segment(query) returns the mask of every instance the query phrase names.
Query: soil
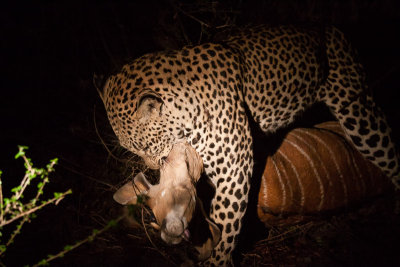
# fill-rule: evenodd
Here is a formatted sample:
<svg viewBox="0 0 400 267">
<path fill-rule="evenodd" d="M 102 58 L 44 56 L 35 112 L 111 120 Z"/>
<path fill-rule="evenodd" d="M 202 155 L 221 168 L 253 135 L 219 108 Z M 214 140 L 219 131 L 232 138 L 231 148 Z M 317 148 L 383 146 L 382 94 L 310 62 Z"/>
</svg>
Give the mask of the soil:
<svg viewBox="0 0 400 267">
<path fill-rule="evenodd" d="M 72 189 L 73 193 L 56 205 L 51 205 L 37 212 L 37 217 L 23 227 L 22 232 L 0 260 L 6 266 L 30 265 L 75 243 L 86 238 L 96 229 L 101 229 L 126 211 L 111 198 L 116 189 L 141 170 L 155 181 L 158 173 L 147 169 L 139 159 L 120 148 L 107 120 L 107 116 L 92 82 L 93 73 L 110 73 L 127 60 L 151 51 L 180 46 L 190 40 L 194 43 L 198 41 L 200 29 L 198 22 L 180 12 L 170 1 L 145 1 L 146 3 L 93 3 L 49 2 L 37 4 L 7 4 L 0 12 L 2 32 L 1 75 L 0 119 L 0 166 L 4 195 L 8 194 L 10 188 L 17 186 L 24 173 L 23 161 L 14 159 L 18 145 L 29 145 L 28 155 L 36 166 L 44 167 L 50 159 L 58 157 L 59 161 L 47 187 L 43 199 L 51 198 L 53 193 Z M 237 265 L 248 266 L 400 266 L 399 244 L 400 236 L 400 223 L 398 196 L 386 195 L 365 202 L 360 207 L 327 217 L 318 217 L 304 223 L 283 228 L 266 229 L 249 210 L 244 230 L 239 241 L 235 257 Z M 309 1 L 303 5 L 293 1 L 266 1 L 239 5 L 233 0 L 218 17 L 204 11 L 205 6 L 193 1 L 188 5 L 179 5 L 192 12 L 198 4 L 199 16 L 204 12 L 209 15 L 200 17 L 210 23 L 232 16 L 237 25 L 268 23 L 297 23 L 321 20 L 321 14 L 325 15 L 324 22 L 338 25 L 347 35 L 359 52 L 360 58 L 366 68 L 369 82 L 378 103 L 383 109 L 393 130 L 393 138 L 399 144 L 400 134 L 398 100 L 394 96 L 398 89 L 400 30 L 400 9 L 397 1 L 369 1 L 363 4 L 353 0 L 346 3 L 331 1 L 321 4 L 317 1 Z M 64 256 L 51 262 L 51 266 L 172 266 L 190 262 L 193 250 L 189 243 L 168 247 L 160 239 L 158 233 L 149 227 L 149 215 L 139 207 L 134 212 L 136 222 L 126 220 Z M 212 30 L 204 31 L 202 42 L 212 37 Z M 1 242 L 14 226 L 4 228 Z M 142 225 L 142 211 L 144 215 L 145 229 Z"/>
</svg>

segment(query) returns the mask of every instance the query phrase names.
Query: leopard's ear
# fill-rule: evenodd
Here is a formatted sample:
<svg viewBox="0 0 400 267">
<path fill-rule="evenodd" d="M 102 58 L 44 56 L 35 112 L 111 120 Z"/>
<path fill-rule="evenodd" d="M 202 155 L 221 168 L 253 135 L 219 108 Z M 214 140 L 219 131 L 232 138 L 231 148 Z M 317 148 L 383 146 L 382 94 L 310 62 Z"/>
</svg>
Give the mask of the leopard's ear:
<svg viewBox="0 0 400 267">
<path fill-rule="evenodd" d="M 99 75 L 95 73 L 93 75 L 93 84 L 97 91 L 99 95 L 103 102 L 104 104 L 105 102 L 105 96 L 106 96 L 109 89 L 109 83 L 112 76 L 107 79 L 106 80 L 104 75 Z"/>
</svg>

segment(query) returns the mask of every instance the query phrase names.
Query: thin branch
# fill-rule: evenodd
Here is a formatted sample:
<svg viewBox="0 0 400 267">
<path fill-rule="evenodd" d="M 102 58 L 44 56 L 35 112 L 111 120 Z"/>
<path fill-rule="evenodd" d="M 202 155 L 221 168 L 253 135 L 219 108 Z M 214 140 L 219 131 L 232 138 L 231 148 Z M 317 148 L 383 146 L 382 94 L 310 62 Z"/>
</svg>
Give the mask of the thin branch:
<svg viewBox="0 0 400 267">
<path fill-rule="evenodd" d="M 25 155 L 22 155 L 23 160 L 24 160 L 26 165 L 27 171 L 21 183 L 20 182 L 21 188 L 21 189 L 17 191 L 15 195 L 17 201 L 19 199 L 25 190 L 28 185 L 29 185 L 30 181 L 29 174 L 34 175 L 35 173 L 39 175 L 40 175 L 39 171 L 33 168 L 32 169 L 32 164 Z"/>
<path fill-rule="evenodd" d="M 114 220 L 113 223 L 109 222 L 105 227 L 100 230 L 94 230 L 91 235 L 90 235 L 86 238 L 80 241 L 79 241 L 73 245 L 68 246 L 64 247 L 64 250 L 63 250 L 58 253 L 54 255 L 48 255 L 48 257 L 33 265 L 33 267 L 44 265 L 48 265 L 47 264 L 55 259 L 62 257 L 67 253 L 74 249 L 75 249 L 88 242 L 92 242 L 94 238 L 106 231 L 117 223 L 119 222 L 127 216 L 123 215 Z"/>
<path fill-rule="evenodd" d="M 52 203 L 55 202 L 56 206 L 63 198 L 64 200 L 65 196 L 72 193 L 72 190 L 68 190 L 60 195 L 49 200 L 40 205 L 33 208 L 27 211 L 23 212 L 16 216 L 8 220 L 4 221 L 3 220 L 0 224 L 0 227 L 11 223 L 20 218 L 28 215 L 42 208 L 47 205 Z"/>
<path fill-rule="evenodd" d="M 101 40 L 101 42 L 106 53 L 109 57 L 111 61 L 115 67 L 118 67 L 117 61 L 115 59 L 109 48 L 109 47 L 106 41 L 102 30 L 101 29 L 103 28 L 96 25 L 98 30 L 99 31 L 97 31 Z"/>
<path fill-rule="evenodd" d="M 16 236 L 19 234 L 22 227 L 29 219 L 29 214 L 26 214 L 24 217 L 17 226 L 13 233 L 11 235 L 9 239 L 6 244 L 6 248 L 7 247 L 12 244 Z M 35 206 L 36 203 L 40 196 L 43 192 L 44 187 L 48 181 L 48 179 L 44 179 L 35 197 L 31 202 L 31 205 Z M 48 170 L 49 174 L 50 173 L 55 164 L 54 160 L 49 167 Z M 24 158 L 26 157 L 24 156 L 23 156 Z M 1 256 L 1 252 L 0 254 Z"/>
<path fill-rule="evenodd" d="M 190 18 L 194 20 L 200 24 L 201 26 L 205 26 L 209 28 L 210 28 L 212 27 L 203 21 L 197 18 L 185 11 L 181 8 L 178 6 L 176 6 L 177 9 L 185 15 Z"/>
<path fill-rule="evenodd" d="M 173 265 L 177 266 L 177 264 L 167 257 L 153 242 L 149 234 L 148 233 L 146 225 L 144 222 L 144 216 L 143 211 L 144 213 L 144 208 L 142 204 L 141 214 L 141 218 L 143 227 L 144 227 L 145 233 L 148 239 L 154 248 L 156 250 L 168 261 L 172 263 Z"/>
<path fill-rule="evenodd" d="M 99 133 L 96 122 L 96 118 L 95 113 L 96 107 L 94 104 L 93 115 L 93 119 L 96 133 L 101 142 L 110 156 L 119 162 L 123 162 L 124 164 L 124 161 L 118 158 L 114 155 L 113 154 L 108 148 L 104 141 Z"/>
<path fill-rule="evenodd" d="M 3 221 L 3 215 L 4 217 L 3 210 L 3 198 L 2 187 L 2 183 L 1 176 L 2 172 L 0 170 L 0 222 Z"/>
<path fill-rule="evenodd" d="M 194 20 L 199 23 L 202 27 L 202 31 L 203 30 L 203 26 L 205 26 L 208 28 L 212 28 L 212 26 L 205 22 L 199 19 L 193 15 L 186 11 L 181 8 L 182 7 L 176 6 L 177 9 L 186 16 Z M 215 29 L 221 29 L 227 27 L 231 27 L 232 25 L 232 23 L 225 23 L 225 24 L 217 26 L 214 26 Z M 230 11 L 228 12 L 230 13 L 234 14 L 238 14 L 241 12 Z M 209 11 L 207 10 L 203 10 L 205 11 L 198 11 L 198 13 L 205 12 Z M 218 13 L 229 13 L 224 11 L 223 11 L 219 11 Z"/>
<path fill-rule="evenodd" d="M 26 215 L 20 222 L 14 231 L 11 235 L 9 239 L 6 244 L 6 248 L 7 247 L 12 244 L 15 238 L 20 232 L 21 229 L 25 222 L 27 222 L 29 219 L 29 215 Z M 1 251 L 0 254 L 1 255 L 2 255 Z"/>
<path fill-rule="evenodd" d="M 89 179 L 97 183 L 107 186 L 109 189 L 114 190 L 116 189 L 115 186 L 112 185 L 100 180 L 86 174 L 82 173 L 67 166 L 63 164 L 59 164 L 59 166 L 73 173 L 77 174 L 81 176 Z"/>
</svg>

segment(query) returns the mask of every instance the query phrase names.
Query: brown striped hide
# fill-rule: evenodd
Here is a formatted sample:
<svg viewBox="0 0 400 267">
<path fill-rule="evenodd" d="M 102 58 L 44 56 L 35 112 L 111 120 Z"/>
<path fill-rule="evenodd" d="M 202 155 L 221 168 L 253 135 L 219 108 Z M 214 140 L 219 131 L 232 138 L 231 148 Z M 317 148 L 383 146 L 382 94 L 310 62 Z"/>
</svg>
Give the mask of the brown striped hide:
<svg viewBox="0 0 400 267">
<path fill-rule="evenodd" d="M 360 153 L 345 139 L 344 134 L 337 122 L 327 122 L 315 126 L 315 128 L 300 128 L 290 131 L 277 151 L 267 161 L 260 187 L 258 207 L 258 217 L 267 225 L 275 225 L 290 224 L 298 222 L 308 215 L 334 210 L 352 205 L 367 197 L 374 196 L 392 188 L 390 181 L 377 167 L 362 157 Z"/>
</svg>

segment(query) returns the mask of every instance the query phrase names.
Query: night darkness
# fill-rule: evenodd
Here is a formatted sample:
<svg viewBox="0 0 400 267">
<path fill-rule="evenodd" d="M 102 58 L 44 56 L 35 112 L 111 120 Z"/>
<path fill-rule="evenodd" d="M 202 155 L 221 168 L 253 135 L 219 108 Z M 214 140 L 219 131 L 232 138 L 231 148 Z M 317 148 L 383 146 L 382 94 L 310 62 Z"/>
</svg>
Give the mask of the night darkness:
<svg viewBox="0 0 400 267">
<path fill-rule="evenodd" d="M 28 154 L 36 166 L 44 166 L 52 158 L 59 157 L 59 162 L 47 188 L 48 198 L 53 191 L 64 191 L 71 188 L 74 192 L 57 206 L 50 206 L 39 212 L 38 217 L 24 227 L 22 234 L 18 236 L 2 261 L 8 266 L 20 266 L 37 262 L 48 254 L 58 252 L 64 246 L 85 238 L 95 228 L 100 228 L 119 214 L 120 208 L 112 199 L 113 192 L 132 172 L 132 164 L 125 162 L 132 157 L 117 146 L 116 139 L 107 120 L 103 105 L 92 83 L 93 73 L 108 75 L 117 70 L 128 60 L 153 51 L 178 48 L 186 44 L 210 41 L 219 34 L 215 27 L 226 24 L 237 26 L 264 24 L 291 24 L 314 23 L 333 24 L 343 31 L 358 51 L 375 98 L 388 117 L 396 143 L 400 144 L 400 112 L 398 98 L 400 67 L 400 4 L 397 0 L 345 1 L 322 0 L 294 1 L 289 0 L 205 2 L 199 1 L 148 1 L 109 3 L 105 1 L 94 3 L 66 1 L 44 1 L 39 4 L 25 3 L 6 4 L 0 10 L 1 53 L 0 140 L 0 167 L 4 189 L 15 187 L 24 174 L 22 160 L 14 160 L 18 145 L 29 146 Z M 267 237 L 267 232 L 248 232 L 255 238 L 247 238 L 239 253 L 245 265 L 350 266 L 399 266 L 400 219 L 387 204 L 377 205 L 384 200 L 380 199 L 369 203 L 371 210 L 323 219 L 325 223 L 318 230 L 318 239 L 305 233 L 282 240 L 279 244 L 261 245 L 255 241 Z M 51 264 L 57 266 L 145 266 L 166 266 L 174 265 L 154 249 L 142 231 L 120 226 L 109 231 L 93 242 L 83 246 Z M 169 259 L 178 264 L 188 247 L 183 245 L 169 248 L 154 239 L 160 250 L 171 255 Z M 100 136 L 120 161 L 110 157 L 96 133 L 95 122 Z M 187 14 L 191 14 L 209 25 L 203 27 Z M 145 168 L 139 164 L 135 170 Z"/>
</svg>

